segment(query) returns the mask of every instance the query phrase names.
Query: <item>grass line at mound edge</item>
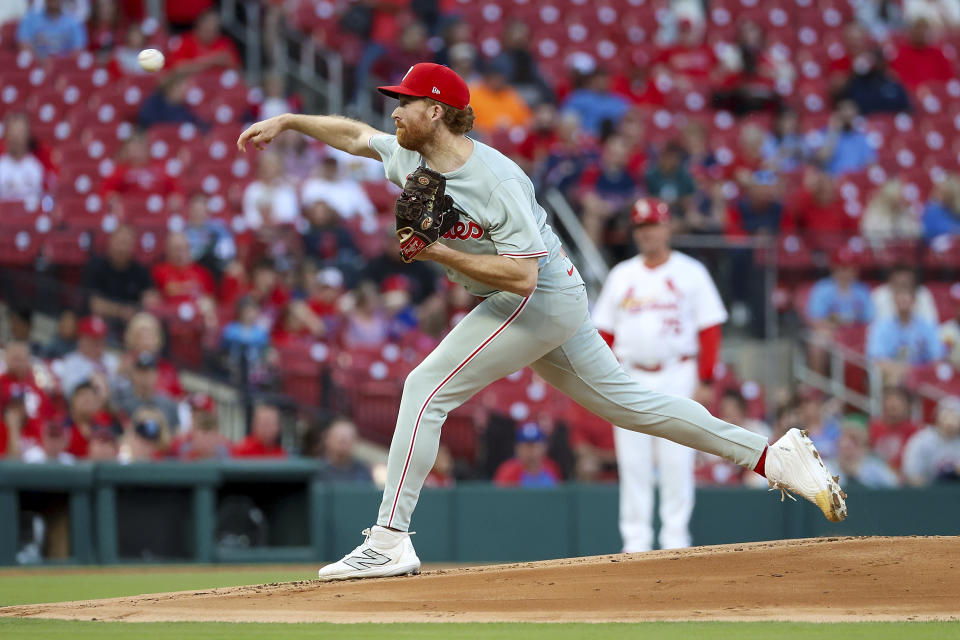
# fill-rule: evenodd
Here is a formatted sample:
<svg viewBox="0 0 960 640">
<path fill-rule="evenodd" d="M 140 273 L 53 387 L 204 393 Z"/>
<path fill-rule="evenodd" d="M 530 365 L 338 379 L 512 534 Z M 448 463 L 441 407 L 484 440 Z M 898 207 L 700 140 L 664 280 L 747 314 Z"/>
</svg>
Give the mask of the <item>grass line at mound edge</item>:
<svg viewBox="0 0 960 640">
<path fill-rule="evenodd" d="M 139 573 L 46 573 L 6 576 L 0 571 L 0 606 L 95 599 L 187 590 L 207 590 L 213 588 L 314 579 L 316 575 L 314 568 L 304 567 L 303 569 L 278 571 L 271 569 L 253 570 L 249 569 L 206 571 L 153 572 L 149 567 Z"/>
<path fill-rule="evenodd" d="M 363 640 L 388 634 L 391 638 L 425 640 L 467 639 L 486 640 L 578 640 L 584 638 L 600 640 L 629 638 L 639 640 L 688 640 L 692 638 L 712 640 L 868 640 L 948 640 L 960 637 L 960 622 L 875 623 L 686 622 L 616 623 L 589 624 L 479 623 L 348 624 L 165 623 L 88 622 L 0 618 L 0 636 L 7 640 L 31 639 L 98 640 L 127 639 L 134 635 L 159 640 L 189 639 L 208 640 L 240 640 L 269 638 L 273 640 L 296 640 L 321 637 L 342 640 Z"/>
</svg>

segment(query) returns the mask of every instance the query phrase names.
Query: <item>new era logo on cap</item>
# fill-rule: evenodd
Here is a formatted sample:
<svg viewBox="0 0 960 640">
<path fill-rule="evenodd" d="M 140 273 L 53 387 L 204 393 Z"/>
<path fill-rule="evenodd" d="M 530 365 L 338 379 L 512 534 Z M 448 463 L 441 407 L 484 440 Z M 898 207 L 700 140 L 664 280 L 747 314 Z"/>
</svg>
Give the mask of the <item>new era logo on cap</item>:
<svg viewBox="0 0 960 640">
<path fill-rule="evenodd" d="M 440 94 L 440 90 L 438 88 L 434 86 L 432 89 L 432 93 L 435 94 L 439 95 Z"/>
</svg>

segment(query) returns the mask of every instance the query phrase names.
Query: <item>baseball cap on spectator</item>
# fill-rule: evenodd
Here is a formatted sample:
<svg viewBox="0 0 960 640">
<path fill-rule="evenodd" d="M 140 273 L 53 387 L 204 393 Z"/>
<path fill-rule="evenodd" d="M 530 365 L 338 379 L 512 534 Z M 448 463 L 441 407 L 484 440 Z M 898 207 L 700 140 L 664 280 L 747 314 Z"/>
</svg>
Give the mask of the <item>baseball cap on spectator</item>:
<svg viewBox="0 0 960 640">
<path fill-rule="evenodd" d="M 328 267 L 318 271 L 316 277 L 319 283 L 325 286 L 338 289 L 343 287 L 344 283 L 343 273 L 339 269 L 332 267 Z"/>
<path fill-rule="evenodd" d="M 199 392 L 189 395 L 188 402 L 191 410 L 211 413 L 215 412 L 216 408 L 213 398 L 208 394 Z"/>
<path fill-rule="evenodd" d="M 516 443 L 529 443 L 542 442 L 546 440 L 546 436 L 537 423 L 533 422 L 528 422 L 521 425 L 516 432 Z"/>
<path fill-rule="evenodd" d="M 153 353 L 144 351 L 137 355 L 134 365 L 139 369 L 151 369 L 157 367 L 157 358 Z"/>
<path fill-rule="evenodd" d="M 638 199 L 631 211 L 631 222 L 636 226 L 648 224 L 660 224 L 669 223 L 671 218 L 668 205 L 663 201 L 657 198 L 648 197 Z"/>
<path fill-rule="evenodd" d="M 400 291 L 409 292 L 411 288 L 409 280 L 407 277 L 401 274 L 395 274 L 386 278 L 381 286 L 381 293 L 386 294 L 395 291 Z"/>
<path fill-rule="evenodd" d="M 433 63 L 424 62 L 413 65 L 406 74 L 399 85 L 384 86 L 378 87 L 378 91 L 389 97 L 396 98 L 403 96 L 433 99 L 457 109 L 464 109 L 469 104 L 470 96 L 469 89 L 465 81 L 454 71 L 448 67 Z"/>
<path fill-rule="evenodd" d="M 153 419 L 146 419 L 140 421 L 136 424 L 134 429 L 136 434 L 143 438 L 152 442 L 155 442 L 161 439 L 162 429 L 160 423 Z"/>
<path fill-rule="evenodd" d="M 108 329 L 106 322 L 98 316 L 87 316 L 78 323 L 77 330 L 78 335 L 98 339 L 103 339 L 107 337 Z"/>
</svg>

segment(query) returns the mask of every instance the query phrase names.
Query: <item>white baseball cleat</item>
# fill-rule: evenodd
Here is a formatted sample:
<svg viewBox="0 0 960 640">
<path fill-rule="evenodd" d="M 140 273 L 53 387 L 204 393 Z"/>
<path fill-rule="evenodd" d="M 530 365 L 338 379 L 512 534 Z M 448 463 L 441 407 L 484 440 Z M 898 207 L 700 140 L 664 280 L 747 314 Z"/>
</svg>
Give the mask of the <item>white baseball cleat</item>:
<svg viewBox="0 0 960 640">
<path fill-rule="evenodd" d="M 792 428 L 776 442 L 768 447 L 765 463 L 765 471 L 771 490 L 780 489 L 783 494 L 795 499 L 790 493 L 796 493 L 817 505 L 829 520 L 839 522 L 846 518 L 847 510 L 845 501 L 846 495 L 838 484 L 838 478 L 830 475 L 814 445 L 805 430 Z"/>
<path fill-rule="evenodd" d="M 408 532 L 397 532 L 375 524 L 374 527 L 362 530 L 366 540 L 339 561 L 321 568 L 318 573 L 321 580 L 341 580 L 361 578 L 397 576 L 418 573 L 421 563 L 414 549 Z"/>
</svg>

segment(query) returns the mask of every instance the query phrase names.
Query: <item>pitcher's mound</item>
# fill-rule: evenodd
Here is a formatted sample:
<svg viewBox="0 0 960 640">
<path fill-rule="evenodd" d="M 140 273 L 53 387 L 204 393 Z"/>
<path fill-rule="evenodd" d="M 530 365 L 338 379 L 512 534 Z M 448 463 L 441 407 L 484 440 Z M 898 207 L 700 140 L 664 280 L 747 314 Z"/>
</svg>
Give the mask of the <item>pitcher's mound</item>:
<svg viewBox="0 0 960 640">
<path fill-rule="evenodd" d="M 473 621 L 548 621 L 749 620 L 835 621 L 960 619 L 960 571 L 960 537 L 868 537 L 814 539 L 701 547 L 684 550 L 593 557 L 425 572 L 421 576 L 329 583 L 311 581 L 54 604 L 0 608 L 0 616 L 139 621 L 348 622 Z"/>
</svg>

